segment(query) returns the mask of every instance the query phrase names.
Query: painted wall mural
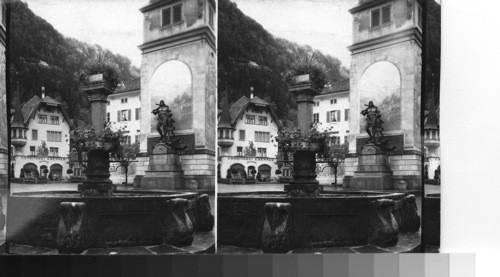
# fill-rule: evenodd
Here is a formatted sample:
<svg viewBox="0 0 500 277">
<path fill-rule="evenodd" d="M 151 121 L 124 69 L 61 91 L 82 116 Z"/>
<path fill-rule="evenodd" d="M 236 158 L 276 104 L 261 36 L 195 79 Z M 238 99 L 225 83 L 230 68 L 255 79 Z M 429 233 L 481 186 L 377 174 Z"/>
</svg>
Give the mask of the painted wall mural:
<svg viewBox="0 0 500 277">
<path fill-rule="evenodd" d="M 378 107 L 382 115 L 382 119 L 384 122 L 384 129 L 387 131 L 396 130 L 400 130 L 402 118 L 401 113 L 401 76 L 397 67 L 393 63 L 382 61 L 370 65 L 363 74 L 359 85 L 360 97 L 360 108 L 362 111 L 365 107 L 364 105 L 371 101 Z M 360 132 L 366 134 L 364 121 L 360 125 Z"/>
<path fill-rule="evenodd" d="M 192 129 L 193 123 L 193 113 L 192 76 L 189 68 L 184 62 L 173 60 L 164 63 L 157 68 L 151 79 L 150 85 L 151 105 L 151 109 L 156 108 L 160 101 L 164 100 L 166 105 L 168 105 L 172 111 L 174 118 L 176 131 Z M 151 130 L 156 130 L 156 116 L 153 116 L 151 122 Z"/>
</svg>

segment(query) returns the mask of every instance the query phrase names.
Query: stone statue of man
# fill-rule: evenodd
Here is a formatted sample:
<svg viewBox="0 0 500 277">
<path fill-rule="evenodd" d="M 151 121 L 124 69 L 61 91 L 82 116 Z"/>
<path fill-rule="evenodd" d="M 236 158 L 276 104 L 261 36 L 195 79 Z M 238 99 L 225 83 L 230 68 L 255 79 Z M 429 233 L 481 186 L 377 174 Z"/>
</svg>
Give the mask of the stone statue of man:
<svg viewBox="0 0 500 277">
<path fill-rule="evenodd" d="M 174 125 L 175 121 L 174 121 L 172 113 L 170 109 L 162 99 L 157 107 L 152 112 L 153 114 L 158 116 L 157 121 L 157 130 L 160 135 L 160 141 L 165 142 L 170 142 L 171 135 L 173 137 Z"/>
<path fill-rule="evenodd" d="M 381 120 L 381 116 L 380 113 L 378 109 L 373 103 L 372 101 L 369 101 L 368 105 L 364 105 L 367 107 L 365 109 L 361 111 L 362 116 L 366 116 L 365 119 L 366 122 L 365 129 L 369 136 L 369 138 L 368 142 L 375 142 L 376 133 L 381 129 L 381 124 L 384 122 Z"/>
</svg>

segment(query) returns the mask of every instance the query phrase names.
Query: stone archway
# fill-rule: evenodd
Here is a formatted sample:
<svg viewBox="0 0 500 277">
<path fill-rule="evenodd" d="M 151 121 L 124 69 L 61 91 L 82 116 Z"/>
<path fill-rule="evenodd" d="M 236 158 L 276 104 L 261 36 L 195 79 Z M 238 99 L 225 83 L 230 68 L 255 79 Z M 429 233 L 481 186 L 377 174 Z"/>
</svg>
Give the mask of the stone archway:
<svg viewBox="0 0 500 277">
<path fill-rule="evenodd" d="M 50 166 L 50 170 L 49 177 L 51 180 L 58 180 L 62 179 L 63 173 L 63 169 L 62 165 L 58 164 L 54 164 Z"/>
<path fill-rule="evenodd" d="M 170 60 L 157 67 L 150 80 L 149 87 L 151 105 L 151 109 L 156 108 L 158 103 L 162 100 L 169 106 L 172 112 L 175 122 L 174 126 L 177 131 L 182 130 L 189 130 L 193 128 L 193 102 L 192 79 L 191 69 L 184 62 L 177 60 Z M 151 129 L 152 131 L 156 130 L 156 122 L 155 117 L 152 117 L 151 124 Z"/>
<path fill-rule="evenodd" d="M 242 178 L 242 172 L 246 171 L 245 170 L 245 166 L 239 163 L 235 163 L 230 166 L 230 170 L 232 178 Z"/>
<path fill-rule="evenodd" d="M 263 164 L 258 167 L 258 172 L 260 175 L 261 179 L 268 180 L 271 178 L 271 166 L 270 166 L 266 164 Z"/>
<path fill-rule="evenodd" d="M 247 174 L 249 178 L 255 179 L 255 174 L 251 172 L 254 170 L 256 170 L 255 166 L 248 166 L 247 170 Z"/>
<path fill-rule="evenodd" d="M 39 175 L 38 167 L 36 164 L 32 163 L 28 163 L 23 166 L 24 172 L 25 177 L 38 177 Z"/>
<path fill-rule="evenodd" d="M 47 177 L 47 175 L 48 173 L 43 172 L 47 169 L 49 168 L 45 165 L 41 165 L 43 166 L 40 166 L 40 177 Z"/>
<path fill-rule="evenodd" d="M 384 124 L 384 128 L 386 131 L 397 130 L 401 130 L 402 120 L 402 115 L 401 111 L 402 107 L 401 82 L 401 75 L 399 69 L 394 63 L 386 61 L 379 61 L 368 66 L 362 75 L 358 86 L 359 90 L 360 110 L 364 109 L 366 104 L 371 100 L 377 106 L 381 113 Z M 360 124 L 360 131 L 361 133 L 365 132 L 364 128 L 364 124 Z"/>
</svg>

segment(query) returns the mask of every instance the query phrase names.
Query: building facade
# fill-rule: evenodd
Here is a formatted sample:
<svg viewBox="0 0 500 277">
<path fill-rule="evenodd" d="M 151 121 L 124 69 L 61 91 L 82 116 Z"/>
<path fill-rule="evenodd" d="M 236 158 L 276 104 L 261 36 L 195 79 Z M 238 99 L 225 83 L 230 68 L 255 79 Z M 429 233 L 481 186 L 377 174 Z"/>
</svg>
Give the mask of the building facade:
<svg viewBox="0 0 500 277">
<path fill-rule="evenodd" d="M 69 144 L 70 134 L 70 126 L 71 122 L 68 116 L 59 102 L 49 96 L 45 96 L 42 88 L 42 96 L 34 96 L 21 107 L 19 98 L 16 94 L 14 114 L 12 118 L 11 129 L 12 160 L 11 169 L 16 179 L 22 175 L 27 178 L 48 178 L 54 180 L 60 180 L 68 178 L 67 170 L 70 168 L 69 157 L 70 148 Z M 21 174 L 22 169 L 25 174 Z"/>
<path fill-rule="evenodd" d="M 218 175 L 222 178 L 249 178 L 253 179 L 257 178 L 257 173 L 263 182 L 275 179 L 277 176 L 275 172 L 278 167 L 277 159 L 278 149 L 277 144 L 273 138 L 276 136 L 281 125 L 276 116 L 269 103 L 252 94 L 250 98 L 243 96 L 229 107 L 226 101 L 219 117 L 218 130 L 218 144 L 219 148 Z"/>
<path fill-rule="evenodd" d="M 111 123 L 114 129 L 124 129 L 125 143 L 133 144 L 136 143 L 140 143 L 139 138 L 141 133 L 140 128 L 141 113 L 140 102 L 140 78 L 137 78 L 124 83 L 123 85 L 116 89 L 114 93 L 108 96 L 107 117 L 107 122 Z M 110 174 L 111 174 L 110 179 L 114 184 L 121 184 L 127 179 L 125 175 L 126 169 L 120 166 L 120 163 L 115 162 L 111 163 Z M 134 177 L 136 173 L 136 163 L 132 162 L 128 169 L 128 183 L 132 183 Z"/>
<path fill-rule="evenodd" d="M 348 143 L 350 110 L 349 109 L 349 78 L 330 85 L 331 87 L 326 88 L 318 95 L 314 97 L 313 116 L 313 123 L 319 123 L 319 128 L 322 129 L 331 128 L 333 140 L 333 143 L 338 144 Z M 317 180 L 322 184 L 331 184 L 334 180 L 334 169 L 326 166 L 326 164 L 319 163 L 317 166 Z M 342 180 L 344 173 L 344 165 L 342 164 L 338 167 L 337 178 L 337 184 L 342 184 Z"/>
<path fill-rule="evenodd" d="M 8 162 L 8 152 L 9 146 L 8 142 L 7 113 L 6 84 L 6 20 L 7 6 L 3 0 L 0 3 L 1 12 L 0 17 L 0 112 L 0 134 L 0 189 L 7 188 L 8 182 L 9 165 Z"/>
</svg>

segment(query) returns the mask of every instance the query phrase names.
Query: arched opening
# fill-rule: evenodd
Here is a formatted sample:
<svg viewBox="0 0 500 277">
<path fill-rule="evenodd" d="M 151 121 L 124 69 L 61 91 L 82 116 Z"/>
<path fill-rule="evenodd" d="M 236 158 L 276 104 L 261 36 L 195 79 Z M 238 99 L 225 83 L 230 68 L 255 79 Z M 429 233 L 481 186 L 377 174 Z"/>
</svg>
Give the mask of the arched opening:
<svg viewBox="0 0 500 277">
<path fill-rule="evenodd" d="M 41 167 L 40 165 L 40 177 L 46 178 L 48 173 L 45 171 L 48 171 L 48 169 L 46 165 L 42 165 Z"/>
<path fill-rule="evenodd" d="M 39 174 L 38 167 L 36 164 L 32 163 L 28 163 L 23 166 L 24 176 L 24 177 L 29 178 L 34 178 L 39 177 Z M 23 178 L 23 176 L 20 177 Z"/>
<path fill-rule="evenodd" d="M 271 177 L 271 166 L 267 165 L 268 164 L 263 164 L 258 167 L 258 174 L 260 175 L 260 179 L 263 181 L 269 181 Z"/>
<path fill-rule="evenodd" d="M 50 180 L 61 180 L 63 171 L 63 169 L 62 165 L 58 164 L 54 164 L 50 166 L 50 169 L 49 176 L 48 176 Z"/>
<path fill-rule="evenodd" d="M 380 61 L 371 65 L 366 69 L 361 78 L 359 83 L 360 107 L 361 110 L 365 108 L 369 101 L 373 101 L 374 105 L 378 107 L 382 116 L 382 120 L 384 121 L 384 129 L 387 131 L 400 129 L 402 120 L 401 111 L 401 76 L 399 70 L 393 63 L 385 61 Z M 365 128 L 364 124 L 360 124 L 360 131 L 365 133 Z"/>
<path fill-rule="evenodd" d="M 256 170 L 255 166 L 250 166 L 249 165 L 247 174 L 249 178 L 254 179 L 255 179 L 256 171 Z"/>
<path fill-rule="evenodd" d="M 168 105 L 172 112 L 175 123 L 174 125 L 176 130 L 186 130 L 192 128 L 193 121 L 192 100 L 193 102 L 192 87 L 192 75 L 188 66 L 183 62 L 176 60 L 171 60 L 160 65 L 156 70 L 150 79 L 149 88 L 151 100 L 151 105 L 152 109 L 156 107 L 158 103 L 162 100 Z M 156 130 L 156 121 L 153 117 L 151 123 L 152 130 Z"/>
<path fill-rule="evenodd" d="M 231 177 L 234 179 L 241 179 L 244 177 L 245 171 L 245 166 L 241 165 L 243 164 L 235 163 L 237 164 L 232 164 L 230 167 Z"/>
</svg>

